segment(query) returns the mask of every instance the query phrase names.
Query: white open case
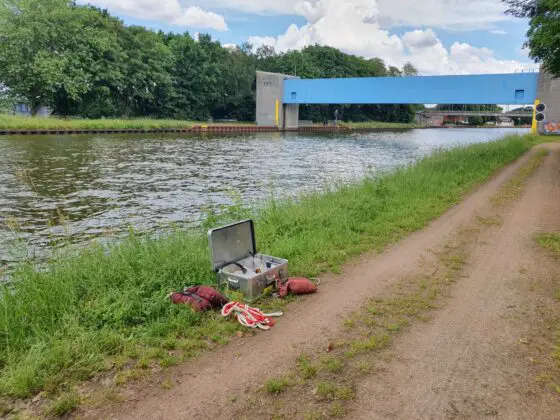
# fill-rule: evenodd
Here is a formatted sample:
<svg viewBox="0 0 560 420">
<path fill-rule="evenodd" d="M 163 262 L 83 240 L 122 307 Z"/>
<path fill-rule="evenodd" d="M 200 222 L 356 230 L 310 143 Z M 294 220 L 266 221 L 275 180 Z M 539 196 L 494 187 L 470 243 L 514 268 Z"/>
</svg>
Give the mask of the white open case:
<svg viewBox="0 0 560 420">
<path fill-rule="evenodd" d="M 247 220 L 214 229 L 209 230 L 208 235 L 211 258 L 212 268 L 217 274 L 218 286 L 226 284 L 229 289 L 240 291 L 249 302 L 261 296 L 267 288 L 271 286 L 275 287 L 278 283 L 286 281 L 288 277 L 288 261 L 283 259 L 258 253 L 255 240 L 254 224 L 252 220 Z"/>
</svg>

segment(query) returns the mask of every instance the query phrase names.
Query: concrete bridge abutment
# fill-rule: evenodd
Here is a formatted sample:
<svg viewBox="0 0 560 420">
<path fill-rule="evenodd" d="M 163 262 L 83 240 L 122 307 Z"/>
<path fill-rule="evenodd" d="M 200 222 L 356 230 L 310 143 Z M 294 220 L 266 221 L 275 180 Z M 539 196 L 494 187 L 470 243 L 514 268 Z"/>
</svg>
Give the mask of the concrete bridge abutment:
<svg viewBox="0 0 560 420">
<path fill-rule="evenodd" d="M 299 104 L 284 104 L 285 91 L 285 80 L 292 79 L 298 79 L 298 77 L 275 73 L 257 71 L 256 82 L 257 86 L 256 101 L 256 121 L 258 126 L 275 126 L 282 130 L 298 129 L 299 120 Z"/>
<path fill-rule="evenodd" d="M 543 122 L 537 122 L 538 132 L 541 134 L 560 134 L 560 78 L 553 78 L 551 74 L 545 71 L 541 70 L 537 90 L 537 101 L 541 104 L 545 104 L 546 108 L 543 113 L 545 117 Z"/>
</svg>

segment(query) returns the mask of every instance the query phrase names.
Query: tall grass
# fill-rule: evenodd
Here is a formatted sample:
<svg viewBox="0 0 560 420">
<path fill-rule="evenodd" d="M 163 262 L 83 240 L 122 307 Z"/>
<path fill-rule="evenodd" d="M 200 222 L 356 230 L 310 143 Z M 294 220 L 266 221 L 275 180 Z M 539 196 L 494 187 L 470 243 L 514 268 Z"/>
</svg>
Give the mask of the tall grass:
<svg viewBox="0 0 560 420">
<path fill-rule="evenodd" d="M 68 119 L 51 117 L 47 118 L 28 117 L 5 115 L 0 114 L 0 129 L 15 130 L 65 130 L 122 129 L 176 129 L 189 128 L 195 125 L 208 124 L 207 122 L 155 119 Z M 352 123 L 344 124 L 351 128 L 356 129 L 380 129 L 384 128 L 393 129 L 408 129 L 420 127 L 416 124 L 394 123 L 372 121 L 360 123 Z M 228 125 L 246 125 L 252 123 L 244 122 L 238 122 L 234 123 L 228 123 Z"/>
<path fill-rule="evenodd" d="M 199 122 L 175 120 L 141 119 L 79 119 L 45 118 L 0 115 L 0 129 L 23 130 L 81 130 L 104 129 L 163 129 L 168 128 L 176 129 L 189 128 L 195 125 L 208 124 Z"/>
<path fill-rule="evenodd" d="M 153 239 L 131 235 L 120 244 L 107 249 L 95 245 L 77 256 L 60 259 L 49 264 L 48 269 L 39 271 L 31 264 L 22 266 L 14 273 L 11 286 L 5 286 L 0 301 L 0 394 L 25 397 L 44 389 L 53 391 L 111 368 L 110 360 L 141 358 L 168 354 L 164 349 L 180 347 L 190 352 L 205 347 L 209 341 L 223 341 L 237 328 L 236 324 L 223 321 L 213 314 L 195 314 L 185 307 L 171 305 L 166 298 L 167 292 L 190 284 L 213 283 L 214 276 L 210 269 L 206 238 L 203 229 L 172 233 L 163 238 Z M 378 179 L 366 179 L 359 183 L 301 197 L 296 201 L 271 202 L 259 209 L 235 208 L 221 219 L 233 219 L 251 216 L 256 218 L 257 242 L 261 251 L 289 259 L 291 274 L 314 276 L 325 270 L 336 270 L 353 256 L 370 249 L 378 250 L 425 226 L 462 198 L 465 193 L 529 149 L 532 137 L 512 136 L 500 141 L 439 152 L 415 164 Z M 224 221 L 212 216 L 206 222 L 206 227 Z"/>
</svg>

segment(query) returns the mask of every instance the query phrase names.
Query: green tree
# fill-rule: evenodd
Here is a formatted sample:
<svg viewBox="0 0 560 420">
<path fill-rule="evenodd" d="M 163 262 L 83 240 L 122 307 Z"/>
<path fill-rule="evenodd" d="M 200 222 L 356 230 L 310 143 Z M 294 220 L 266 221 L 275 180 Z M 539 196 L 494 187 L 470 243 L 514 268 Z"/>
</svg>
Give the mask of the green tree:
<svg viewBox="0 0 560 420">
<path fill-rule="evenodd" d="M 125 81 L 121 94 L 121 100 L 123 108 L 128 115 L 161 116 L 162 109 L 171 93 L 171 81 L 170 71 L 172 67 L 172 55 L 170 50 L 164 42 L 164 34 L 156 33 L 143 27 L 133 26 L 125 28 L 119 39 L 123 53 L 122 58 L 126 64 L 123 69 Z"/>
<path fill-rule="evenodd" d="M 169 45 L 173 58 L 172 74 L 173 98 L 170 102 L 167 111 L 170 116 L 203 120 L 212 116 L 212 111 L 225 102 L 228 97 L 225 84 L 228 73 L 228 51 L 208 35 L 200 35 L 199 40 L 195 41 L 189 34 L 170 36 Z"/>
<path fill-rule="evenodd" d="M 267 45 L 263 45 L 256 50 L 255 56 L 257 63 L 257 70 L 263 71 L 267 71 L 272 72 L 277 66 L 278 56 L 274 48 Z"/>
<path fill-rule="evenodd" d="M 0 84 L 0 114 L 10 114 L 14 111 L 14 107 L 21 99 L 15 95 L 8 89 Z"/>
<path fill-rule="evenodd" d="M 477 112 L 502 112 L 503 108 L 497 105 L 493 104 L 440 104 L 435 107 L 436 110 L 441 111 L 454 111 Z"/>
<path fill-rule="evenodd" d="M 124 92 L 126 92 L 127 76 L 127 68 L 128 64 L 123 46 L 124 33 L 127 29 L 121 20 L 111 16 L 106 10 L 94 9 L 98 14 L 92 14 L 88 25 L 93 25 L 103 31 L 108 40 L 105 50 L 92 51 L 90 63 L 91 83 L 89 90 L 78 99 L 70 98 L 65 90 L 58 90 L 53 107 L 56 114 L 63 115 L 78 115 L 90 118 L 115 117 L 130 114 L 129 110 L 125 108 Z"/>
<path fill-rule="evenodd" d="M 388 70 L 388 76 L 397 77 L 402 75 L 402 71 L 396 67 L 394 66 L 390 66 Z"/>
<path fill-rule="evenodd" d="M 482 126 L 484 123 L 484 121 L 482 117 L 478 116 L 474 116 L 468 118 L 469 125 L 478 126 Z"/>
<path fill-rule="evenodd" d="M 507 12 L 517 17 L 529 19 L 529 29 L 527 33 L 527 40 L 526 45 L 530 51 L 530 56 L 538 62 L 543 64 L 546 69 L 556 76 L 560 76 L 560 0 L 502 0 L 510 6 Z"/>
<path fill-rule="evenodd" d="M 73 2 L 65 0 L 3 0 L 0 4 L 0 83 L 4 83 L 15 94 L 23 95 L 30 103 L 34 114 L 41 105 L 54 106 L 56 95 L 62 90 L 69 99 L 79 101 L 83 95 L 89 91 L 93 82 L 92 66 L 96 57 L 103 56 L 112 41 L 105 31 L 94 24 L 99 12 L 88 7 L 76 6 Z"/>
<path fill-rule="evenodd" d="M 412 63 L 408 62 L 404 65 L 403 70 L 404 77 L 405 76 L 416 76 L 418 75 L 418 71 L 416 68 Z"/>
<path fill-rule="evenodd" d="M 240 47 L 227 49 L 227 55 L 224 63 L 227 70 L 224 74 L 223 86 L 225 91 L 224 99 L 212 110 L 212 117 L 220 119 L 255 120 L 255 98 L 256 60 L 251 52 L 252 46 L 248 44 L 244 44 Z"/>
</svg>

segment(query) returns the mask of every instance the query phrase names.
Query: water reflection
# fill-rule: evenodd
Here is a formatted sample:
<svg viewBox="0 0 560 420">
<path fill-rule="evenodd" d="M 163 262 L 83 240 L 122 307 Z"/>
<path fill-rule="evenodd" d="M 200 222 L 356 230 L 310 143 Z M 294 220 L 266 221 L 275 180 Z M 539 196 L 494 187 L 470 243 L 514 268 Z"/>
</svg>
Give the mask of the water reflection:
<svg viewBox="0 0 560 420">
<path fill-rule="evenodd" d="M 363 177 L 367 171 L 384 171 L 415 161 L 439 148 L 492 140 L 509 133 L 526 131 L 509 129 L 436 129 L 401 132 L 379 132 L 363 134 L 325 135 L 262 133 L 220 137 L 188 137 L 132 135 L 0 137 L 0 265 L 16 259 L 17 249 L 33 255 L 40 254 L 58 239 L 63 238 L 75 243 L 86 243 L 94 238 L 118 236 L 132 226 L 140 230 L 153 230 L 172 223 L 197 223 L 202 207 L 212 204 L 229 205 L 236 194 L 246 201 L 268 197 L 272 194 L 283 196 L 321 187 L 332 182 L 347 182 Z M 18 239 L 19 247 L 14 248 L 14 238 Z"/>
</svg>

